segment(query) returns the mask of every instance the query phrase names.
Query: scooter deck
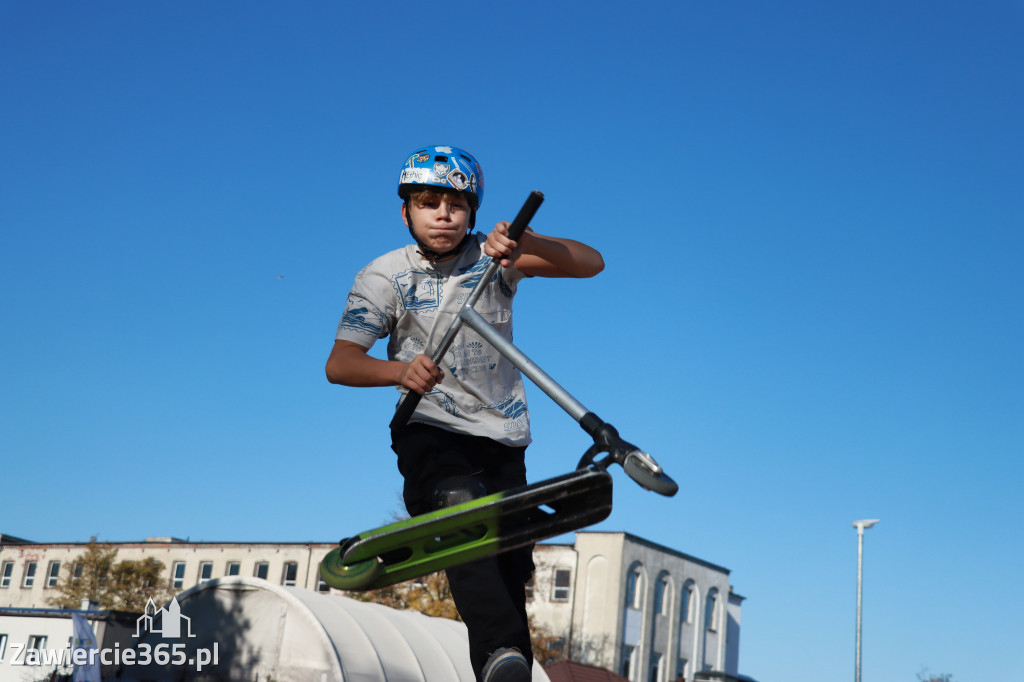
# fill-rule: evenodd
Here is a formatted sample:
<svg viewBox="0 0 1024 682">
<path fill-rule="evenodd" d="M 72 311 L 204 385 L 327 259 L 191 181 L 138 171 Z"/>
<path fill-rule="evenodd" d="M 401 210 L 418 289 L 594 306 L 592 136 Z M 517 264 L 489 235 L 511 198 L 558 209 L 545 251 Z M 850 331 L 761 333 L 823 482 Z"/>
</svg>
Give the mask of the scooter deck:
<svg viewBox="0 0 1024 682">
<path fill-rule="evenodd" d="M 344 542 L 325 557 L 320 568 L 322 579 L 332 587 L 345 590 L 367 590 L 380 588 L 586 527 L 607 518 L 612 508 L 612 477 L 603 470 L 586 468 L 561 476 L 495 494 L 367 531 Z"/>
</svg>

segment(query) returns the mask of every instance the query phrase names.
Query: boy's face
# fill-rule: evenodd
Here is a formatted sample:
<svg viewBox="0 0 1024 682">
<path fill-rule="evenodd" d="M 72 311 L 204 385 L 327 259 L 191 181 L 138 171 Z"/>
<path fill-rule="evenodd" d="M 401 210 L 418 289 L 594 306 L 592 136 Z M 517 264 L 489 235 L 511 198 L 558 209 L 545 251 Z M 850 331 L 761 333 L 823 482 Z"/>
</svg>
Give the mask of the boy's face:
<svg viewBox="0 0 1024 682">
<path fill-rule="evenodd" d="M 404 202 L 401 207 L 403 220 L 414 232 L 418 239 L 434 252 L 443 253 L 453 249 L 459 245 L 469 229 L 471 210 L 468 200 L 463 194 L 428 191 L 410 197 L 408 215 Z"/>
</svg>

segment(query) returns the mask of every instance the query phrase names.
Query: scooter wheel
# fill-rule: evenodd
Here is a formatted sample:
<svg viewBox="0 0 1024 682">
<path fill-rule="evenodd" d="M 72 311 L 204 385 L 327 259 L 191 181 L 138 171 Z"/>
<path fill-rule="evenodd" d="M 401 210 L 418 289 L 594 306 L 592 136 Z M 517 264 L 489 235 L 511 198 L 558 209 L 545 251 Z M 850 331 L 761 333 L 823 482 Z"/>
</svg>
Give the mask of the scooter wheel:
<svg viewBox="0 0 1024 682">
<path fill-rule="evenodd" d="M 630 454 L 625 459 L 622 466 L 626 473 L 637 483 L 644 488 L 664 496 L 673 497 L 678 491 L 678 484 L 670 477 L 662 471 L 657 473 L 652 471 L 637 457 Z"/>
<path fill-rule="evenodd" d="M 381 571 L 381 561 L 376 557 L 349 565 L 343 564 L 341 560 L 341 548 L 334 548 L 322 561 L 320 567 L 320 574 L 325 583 L 334 588 L 344 590 L 358 590 L 367 589 L 377 578 Z"/>
</svg>

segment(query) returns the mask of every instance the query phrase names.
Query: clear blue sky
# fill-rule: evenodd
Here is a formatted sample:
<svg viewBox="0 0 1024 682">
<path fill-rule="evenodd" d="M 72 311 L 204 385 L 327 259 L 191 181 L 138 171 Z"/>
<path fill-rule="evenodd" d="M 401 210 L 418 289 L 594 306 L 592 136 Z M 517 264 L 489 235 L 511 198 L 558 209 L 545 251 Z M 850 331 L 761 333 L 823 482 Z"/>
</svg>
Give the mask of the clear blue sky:
<svg viewBox="0 0 1024 682">
<path fill-rule="evenodd" d="M 744 605 L 741 671 L 765 682 L 847 681 L 853 677 L 857 518 L 883 519 L 866 537 L 864 680 L 913 681 L 924 666 L 963 682 L 1021 674 L 1024 452 L 1024 126 L 1024 6 L 1019 2 L 526 2 L 510 3 L 0 2 L 0 370 L 1 532 L 41 541 L 132 540 L 163 534 L 202 540 L 330 541 L 380 524 L 397 508 L 400 479 L 385 437 L 395 391 L 331 387 L 322 370 L 352 276 L 371 258 L 407 242 L 394 190 L 399 164 L 418 144 L 457 144 L 479 156 L 488 181 L 481 226 L 512 217 L 532 188 L 547 194 L 534 228 L 587 241 L 604 252 L 608 268 L 593 281 L 526 281 L 517 301 L 516 343 L 588 406 L 658 458 L 683 487 L 671 501 L 642 491 L 617 472 L 615 511 L 599 529 L 624 530 L 727 567 Z M 578 426 L 534 389 L 530 476 L 537 480 L 572 468 L 588 442 Z"/>
</svg>

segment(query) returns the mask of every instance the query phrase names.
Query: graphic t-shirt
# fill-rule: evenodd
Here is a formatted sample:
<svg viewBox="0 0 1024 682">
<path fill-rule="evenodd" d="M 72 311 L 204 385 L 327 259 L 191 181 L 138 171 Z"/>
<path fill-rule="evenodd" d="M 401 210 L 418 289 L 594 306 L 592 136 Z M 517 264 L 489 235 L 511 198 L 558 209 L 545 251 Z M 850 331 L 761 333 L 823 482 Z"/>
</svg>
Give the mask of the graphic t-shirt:
<svg viewBox="0 0 1024 682">
<path fill-rule="evenodd" d="M 386 254 L 371 262 L 357 274 L 335 337 L 370 348 L 377 339 L 388 338 L 387 355 L 390 360 L 409 361 L 421 353 L 431 355 L 492 259 L 482 251 L 486 236 L 476 233 L 457 257 L 437 264 L 423 260 L 413 244 Z M 483 436 L 511 445 L 524 446 L 530 443 L 529 419 L 521 374 L 511 363 L 467 325 L 463 324 L 439 365 L 446 377 L 424 396 L 410 421 L 435 425 L 453 431 Z M 498 269 L 473 308 L 504 337 L 512 341 L 512 302 L 518 282 L 525 276 L 514 267 Z"/>
</svg>

